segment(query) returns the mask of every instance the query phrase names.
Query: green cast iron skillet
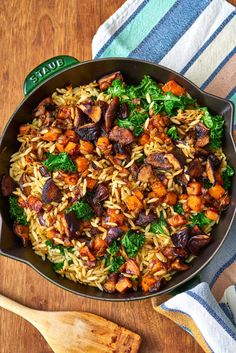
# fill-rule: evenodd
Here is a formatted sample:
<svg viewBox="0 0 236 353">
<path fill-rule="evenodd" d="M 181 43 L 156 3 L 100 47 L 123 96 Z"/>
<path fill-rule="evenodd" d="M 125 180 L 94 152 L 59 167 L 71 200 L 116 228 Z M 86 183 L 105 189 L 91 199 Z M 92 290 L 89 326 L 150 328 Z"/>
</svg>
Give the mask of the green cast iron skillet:
<svg viewBox="0 0 236 353">
<path fill-rule="evenodd" d="M 225 119 L 225 135 L 223 147 L 231 165 L 236 169 L 235 147 L 232 134 L 233 124 L 233 104 L 229 101 L 209 94 L 202 91 L 194 84 L 176 72 L 162 66 L 139 60 L 123 58 L 112 58 L 96 60 L 81 63 L 74 58 L 67 56 L 58 56 L 47 61 L 40 65 L 27 76 L 24 87 L 25 98 L 20 104 L 7 123 L 0 142 L 0 175 L 8 172 L 10 156 L 20 147 L 17 138 L 19 126 L 30 121 L 32 111 L 42 99 L 52 94 L 58 88 L 70 83 L 74 86 L 86 84 L 106 74 L 116 71 L 121 71 L 128 83 L 138 83 L 145 75 L 149 75 L 154 79 L 160 82 L 164 82 L 173 79 L 186 88 L 192 97 L 196 98 L 200 105 L 208 107 L 214 114 L 222 114 Z M 102 292 L 98 289 L 73 282 L 60 276 L 53 271 L 52 265 L 48 260 L 44 262 L 39 256 L 35 254 L 30 246 L 26 248 L 22 247 L 20 239 L 13 234 L 12 227 L 12 221 L 9 216 L 7 199 L 0 195 L 0 230 L 1 234 L 0 243 L 0 250 L 1 254 L 29 265 L 48 280 L 60 287 L 79 295 L 95 299 L 115 301 L 127 301 L 144 299 L 176 290 L 183 290 L 183 285 L 191 279 L 193 279 L 214 256 L 221 246 L 232 224 L 235 211 L 236 189 L 235 175 L 231 192 L 231 203 L 226 211 L 222 213 L 220 223 L 213 228 L 213 240 L 206 248 L 202 250 L 200 256 L 193 261 L 191 268 L 187 271 L 176 274 L 170 282 L 161 290 L 157 293 L 145 293 L 140 290 L 124 294 L 110 294 Z"/>
</svg>

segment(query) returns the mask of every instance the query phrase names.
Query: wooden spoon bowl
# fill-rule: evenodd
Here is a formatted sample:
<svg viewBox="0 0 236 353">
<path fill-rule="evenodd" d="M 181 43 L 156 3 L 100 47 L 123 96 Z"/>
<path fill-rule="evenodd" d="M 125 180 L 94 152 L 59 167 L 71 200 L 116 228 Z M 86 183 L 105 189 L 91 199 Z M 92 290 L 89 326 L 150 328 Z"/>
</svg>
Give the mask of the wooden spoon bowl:
<svg viewBox="0 0 236 353">
<path fill-rule="evenodd" d="M 55 353 L 137 353 L 141 342 L 140 336 L 114 323 L 99 316 L 85 312 L 49 312 L 34 310 L 17 303 L 1 295 L 0 296 L 0 306 L 22 317 L 28 321 L 38 329 Z"/>
</svg>

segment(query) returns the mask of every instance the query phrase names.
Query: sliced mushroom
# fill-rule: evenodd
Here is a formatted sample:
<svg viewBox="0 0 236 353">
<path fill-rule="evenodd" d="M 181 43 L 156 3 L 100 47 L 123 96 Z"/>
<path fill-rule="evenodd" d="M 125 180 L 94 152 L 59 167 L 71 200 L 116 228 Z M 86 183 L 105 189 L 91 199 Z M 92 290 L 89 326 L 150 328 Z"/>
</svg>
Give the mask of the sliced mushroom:
<svg viewBox="0 0 236 353">
<path fill-rule="evenodd" d="M 135 162 L 130 166 L 130 169 L 131 173 L 135 180 L 137 177 L 139 168 Z"/>
<path fill-rule="evenodd" d="M 209 244 L 211 240 L 210 236 L 203 234 L 205 235 L 197 235 L 190 238 L 188 242 L 188 248 L 193 255 L 197 255 L 202 248 Z"/>
<path fill-rule="evenodd" d="M 171 235 L 171 239 L 173 243 L 176 247 L 183 248 L 185 248 L 188 242 L 189 236 L 189 231 L 188 227 L 184 227 L 177 232 Z"/>
<path fill-rule="evenodd" d="M 79 235 L 79 227 L 80 225 L 79 220 L 78 220 L 74 211 L 71 211 L 65 214 L 65 218 L 67 225 L 67 233 L 69 240 L 71 240 L 77 238 Z"/>
<path fill-rule="evenodd" d="M 115 153 L 116 154 L 120 154 L 129 155 L 129 153 L 127 149 L 127 147 L 124 147 L 126 146 L 119 144 L 121 143 L 114 143 L 113 145 L 113 149 Z"/>
<path fill-rule="evenodd" d="M 120 106 L 118 113 L 118 117 L 122 119 L 125 119 L 129 117 L 129 108 L 127 103 L 122 103 Z"/>
<path fill-rule="evenodd" d="M 80 104 L 79 107 L 94 123 L 97 123 L 101 118 L 102 111 L 100 107 L 101 106 L 97 106 L 88 104 L 84 105 L 85 104 Z"/>
<path fill-rule="evenodd" d="M 175 247 L 165 247 L 163 251 L 163 255 L 169 259 L 169 260 L 173 260 L 179 257 L 180 258 L 186 259 L 188 257 L 189 253 L 187 249 Z"/>
<path fill-rule="evenodd" d="M 145 183 L 149 182 L 152 177 L 153 179 L 154 174 L 153 173 L 152 166 L 150 165 L 145 165 L 147 166 L 143 166 L 140 170 L 138 174 L 138 180 Z"/>
<path fill-rule="evenodd" d="M 108 236 L 106 237 L 106 241 L 109 246 L 114 240 L 115 240 L 119 238 L 124 232 L 120 227 L 113 227 L 108 230 Z"/>
<path fill-rule="evenodd" d="M 176 147 L 174 147 L 170 152 L 165 155 L 165 157 L 173 166 L 174 170 L 179 170 L 179 169 L 183 168 L 186 162 L 186 158 L 184 154 L 180 148 Z"/>
<path fill-rule="evenodd" d="M 40 174 L 44 177 L 50 176 L 49 175 L 49 174 L 46 167 L 42 166 L 39 168 L 39 170 Z"/>
<path fill-rule="evenodd" d="M 110 87 L 113 80 L 118 79 L 122 80 L 123 82 L 123 77 L 121 73 L 118 71 L 104 76 L 102 77 L 98 80 L 99 88 L 101 91 L 105 91 L 106 90 Z"/>
<path fill-rule="evenodd" d="M 215 184 L 215 178 L 213 165 L 210 159 L 208 157 L 206 164 L 206 173 L 209 180 L 212 184 Z"/>
<path fill-rule="evenodd" d="M 203 147 L 207 145 L 210 141 L 210 129 L 205 126 L 202 122 L 200 122 L 196 125 L 195 129 L 196 139 L 197 139 L 196 144 L 197 147 Z"/>
<path fill-rule="evenodd" d="M 88 118 L 86 114 L 78 107 L 75 107 L 74 120 L 73 122 L 74 128 L 78 128 L 78 127 L 83 125 L 87 123 L 88 123 Z"/>
<path fill-rule="evenodd" d="M 14 224 L 13 229 L 14 233 L 19 237 L 20 237 L 23 245 L 25 248 L 29 243 L 29 226 L 24 226 L 20 224 Z"/>
<path fill-rule="evenodd" d="M 115 126 L 112 130 L 109 135 L 110 140 L 113 141 L 120 143 L 122 145 L 128 145 L 134 141 L 135 139 L 132 133 L 132 132 L 125 128 L 121 127 Z"/>
<path fill-rule="evenodd" d="M 108 103 L 102 100 L 98 100 L 97 99 L 96 104 L 101 108 L 102 114 L 103 119 L 105 116 L 105 114 L 107 110 L 109 105 L 108 104 Z"/>
<path fill-rule="evenodd" d="M 115 120 L 117 111 L 119 106 L 119 98 L 116 96 L 115 96 L 109 105 L 106 111 L 105 116 L 105 129 L 107 133 L 109 133 L 113 124 L 114 120 Z"/>
<path fill-rule="evenodd" d="M 171 165 L 164 157 L 164 153 L 158 152 L 154 152 L 147 157 L 145 161 L 146 163 L 150 164 L 156 168 L 164 170 L 168 170 L 171 169 Z"/>
<path fill-rule="evenodd" d="M 175 260 L 171 265 L 171 269 L 175 270 L 176 271 L 184 271 L 189 269 L 189 265 L 185 264 L 179 259 L 179 258 Z"/>
<path fill-rule="evenodd" d="M 198 225 L 193 225 L 195 226 L 191 229 L 190 234 L 192 236 L 203 234 L 203 232 Z"/>
<path fill-rule="evenodd" d="M 37 213 L 38 220 L 41 226 L 47 227 L 47 223 L 45 219 L 44 218 L 44 213 L 42 210 Z"/>
<path fill-rule="evenodd" d="M 17 183 L 14 180 L 14 179 L 9 176 L 4 174 L 1 179 L 1 191 L 3 196 L 10 196 L 17 187 Z"/>
<path fill-rule="evenodd" d="M 95 142 L 98 138 L 100 135 L 101 128 L 99 124 L 100 123 L 90 123 L 85 125 L 84 125 L 76 129 L 75 130 L 79 137 L 84 140 L 86 141 Z"/>
<path fill-rule="evenodd" d="M 29 186 L 23 187 L 25 186 L 23 186 L 26 182 L 27 184 L 26 173 L 22 173 L 21 177 L 20 178 L 19 183 L 20 189 L 24 195 L 29 196 L 31 192 L 31 187 Z"/>
<path fill-rule="evenodd" d="M 51 111 L 53 110 L 55 106 L 51 97 L 46 97 L 48 98 L 43 99 L 34 110 L 33 112 L 33 116 L 37 118 L 38 117 L 43 116 L 41 115 L 45 114 L 46 110 Z"/>
<path fill-rule="evenodd" d="M 196 158 L 191 162 L 189 163 L 188 170 L 188 174 L 189 174 L 191 178 L 197 178 L 201 177 L 203 173 L 203 169 L 202 164 L 200 160 L 201 159 Z"/>
<path fill-rule="evenodd" d="M 195 151 L 194 153 L 195 157 L 199 157 L 203 159 L 206 159 L 208 156 L 209 155 L 209 151 L 206 150 L 200 147 L 195 147 Z"/>
<path fill-rule="evenodd" d="M 147 225 L 153 221 L 155 221 L 157 218 L 155 214 L 153 213 L 149 213 L 147 216 L 144 212 L 140 212 L 138 217 L 135 222 L 135 224 L 139 226 L 143 226 Z"/>
<path fill-rule="evenodd" d="M 93 198 L 94 203 L 100 202 L 106 200 L 109 196 L 109 191 L 107 187 L 103 184 L 100 184 L 96 187 Z"/>
<path fill-rule="evenodd" d="M 51 202 L 58 202 L 60 201 L 62 196 L 61 192 L 59 188 L 52 179 L 48 179 L 44 185 L 43 187 L 42 194 L 42 200 L 44 204 L 47 204 Z"/>
<path fill-rule="evenodd" d="M 188 178 L 190 177 L 183 173 L 180 174 L 175 177 L 176 182 L 179 184 L 179 185 L 187 187 L 189 180 Z"/>
</svg>

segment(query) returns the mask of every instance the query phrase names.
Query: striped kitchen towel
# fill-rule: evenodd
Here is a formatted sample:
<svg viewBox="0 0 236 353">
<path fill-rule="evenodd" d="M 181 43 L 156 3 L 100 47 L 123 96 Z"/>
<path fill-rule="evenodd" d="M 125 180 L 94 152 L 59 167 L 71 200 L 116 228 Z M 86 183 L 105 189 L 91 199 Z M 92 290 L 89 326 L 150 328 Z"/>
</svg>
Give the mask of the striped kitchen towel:
<svg viewBox="0 0 236 353">
<path fill-rule="evenodd" d="M 110 57 L 130 57 L 139 58 L 158 63 L 181 73 L 206 91 L 222 97 L 226 97 L 236 104 L 236 8 L 223 0 L 127 0 L 120 9 L 99 28 L 92 42 L 93 58 Z M 199 343 L 206 352 L 225 353 L 236 353 L 236 280 L 236 221 L 221 249 L 210 263 L 201 273 L 200 277 L 202 283 L 188 290 L 169 299 L 160 305 L 160 298 L 154 298 L 153 307 L 159 312 L 170 318 L 195 337 Z M 236 130 L 236 114 L 235 116 L 235 132 Z"/>
</svg>

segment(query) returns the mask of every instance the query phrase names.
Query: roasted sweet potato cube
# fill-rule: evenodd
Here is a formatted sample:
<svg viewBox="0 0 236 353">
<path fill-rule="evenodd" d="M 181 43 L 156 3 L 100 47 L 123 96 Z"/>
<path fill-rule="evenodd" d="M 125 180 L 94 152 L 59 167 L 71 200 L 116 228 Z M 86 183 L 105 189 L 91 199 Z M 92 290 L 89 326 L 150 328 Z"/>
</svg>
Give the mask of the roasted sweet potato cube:
<svg viewBox="0 0 236 353">
<path fill-rule="evenodd" d="M 27 203 L 30 209 L 33 210 L 37 213 L 41 210 L 43 204 L 42 203 L 40 199 L 32 195 L 29 195 L 27 198 Z"/>
<path fill-rule="evenodd" d="M 170 225 L 174 227 L 175 227 L 186 224 L 187 222 L 186 218 L 184 216 L 180 215 L 175 215 L 171 217 L 167 220 Z"/>
<path fill-rule="evenodd" d="M 172 191 L 171 191 L 167 193 L 165 197 L 164 202 L 167 203 L 167 204 L 172 206 L 176 204 L 177 202 L 177 200 L 178 198 L 176 193 Z"/>
<path fill-rule="evenodd" d="M 110 275 L 107 280 L 103 285 L 104 290 L 109 293 L 114 293 L 116 290 L 116 285 L 118 278 L 118 274 L 116 273 L 114 273 Z"/>
<path fill-rule="evenodd" d="M 137 277 L 140 276 L 140 269 L 138 265 L 135 260 L 131 259 L 128 259 L 126 262 L 126 273 L 129 274 L 137 276 Z"/>
<path fill-rule="evenodd" d="M 137 212 L 143 208 L 143 204 L 142 203 L 136 196 L 132 195 L 132 196 L 127 197 L 125 201 L 126 204 L 130 212 L 131 211 L 137 211 Z"/>
<path fill-rule="evenodd" d="M 166 187 L 159 181 L 157 181 L 152 184 L 152 189 L 156 196 L 161 198 L 162 197 L 166 195 L 167 194 L 167 190 Z"/>
<path fill-rule="evenodd" d="M 118 281 L 116 285 L 116 290 L 121 293 L 125 293 L 128 289 L 132 287 L 132 283 L 130 279 L 126 277 L 122 276 L 124 277 L 121 277 Z"/>
<path fill-rule="evenodd" d="M 94 148 L 93 144 L 91 142 L 83 140 L 80 140 L 80 152 L 83 154 L 91 154 L 93 152 Z"/>
<path fill-rule="evenodd" d="M 197 196 L 191 195 L 188 197 L 187 204 L 192 210 L 196 212 L 200 212 L 203 206 L 203 200 L 201 196 Z"/>
<path fill-rule="evenodd" d="M 69 141 L 66 146 L 64 150 L 64 151 L 70 155 L 73 155 L 78 149 L 78 145 L 75 143 L 71 141 Z"/>
<path fill-rule="evenodd" d="M 206 217 L 213 221 L 217 221 L 219 217 L 219 215 L 217 211 L 217 210 L 212 209 L 208 209 L 207 211 L 206 209 L 205 215 Z"/>
<path fill-rule="evenodd" d="M 96 255 L 97 256 L 104 256 L 106 252 L 107 244 L 107 243 L 104 239 L 97 237 L 96 237 L 93 242 L 92 247 L 93 251 Z"/>
<path fill-rule="evenodd" d="M 165 92 L 170 92 L 177 96 L 179 96 L 185 94 L 185 89 L 183 87 L 176 83 L 176 81 L 172 80 L 171 80 L 167 82 L 162 86 L 162 90 Z"/>
<path fill-rule="evenodd" d="M 142 278 L 141 284 L 142 288 L 145 291 L 143 292 L 148 292 L 155 284 L 157 280 L 151 275 L 147 275 Z"/>
<path fill-rule="evenodd" d="M 97 181 L 96 180 L 89 177 L 87 177 L 86 180 L 87 184 L 87 188 L 90 190 L 94 190 L 93 189 L 95 186 Z"/>
<path fill-rule="evenodd" d="M 216 185 L 211 187 L 208 192 L 209 192 L 209 193 L 213 198 L 217 200 L 221 199 L 221 197 L 225 194 L 225 190 L 220 184 L 216 184 Z"/>
<path fill-rule="evenodd" d="M 80 173 L 85 171 L 87 168 L 89 164 L 89 161 L 84 157 L 80 156 L 75 159 L 76 166 L 77 164 L 77 169 Z"/>
<path fill-rule="evenodd" d="M 94 261 L 96 260 L 95 256 L 91 253 L 88 247 L 89 246 L 83 246 L 85 247 L 81 248 L 79 252 L 80 252 L 81 257 L 87 257 L 89 261 Z"/>
<path fill-rule="evenodd" d="M 187 187 L 187 191 L 188 195 L 193 195 L 197 196 L 201 194 L 201 190 L 202 186 L 201 183 L 197 182 L 190 182 Z"/>
</svg>

